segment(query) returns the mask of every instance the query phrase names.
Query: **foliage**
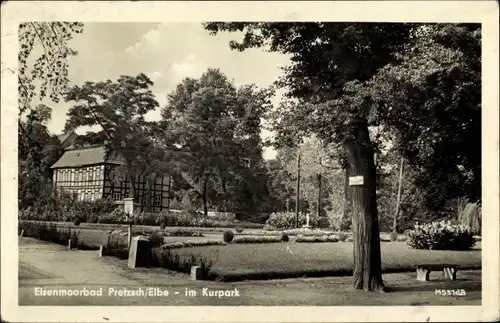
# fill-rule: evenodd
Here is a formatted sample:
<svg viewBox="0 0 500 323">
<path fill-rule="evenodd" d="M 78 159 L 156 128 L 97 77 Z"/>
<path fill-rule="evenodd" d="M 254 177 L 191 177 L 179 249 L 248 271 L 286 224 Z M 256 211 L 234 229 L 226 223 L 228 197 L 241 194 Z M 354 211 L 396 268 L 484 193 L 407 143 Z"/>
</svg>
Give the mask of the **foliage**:
<svg viewBox="0 0 500 323">
<path fill-rule="evenodd" d="M 409 231 L 407 237 L 407 244 L 412 248 L 417 249 L 440 250 L 469 250 L 474 246 L 475 242 L 473 235 L 468 227 L 463 225 L 454 225 L 449 221 L 440 221 L 420 225 L 415 223 L 414 229 Z"/>
<path fill-rule="evenodd" d="M 395 145 L 418 175 L 415 179 L 415 184 L 421 188 L 427 209 L 434 211 L 442 210 L 447 201 L 453 198 L 467 196 L 475 203 L 481 196 L 481 61 L 481 26 L 472 24 L 433 24 L 414 28 L 412 41 L 396 55 L 397 61 L 382 68 L 362 90 L 367 94 L 376 105 L 388 131 L 395 133 Z"/>
<path fill-rule="evenodd" d="M 300 228 L 296 228 L 298 229 L 291 229 L 283 231 L 285 233 L 291 236 L 295 235 L 312 236 L 316 236 L 331 235 L 334 233 L 329 231 L 324 230 L 320 230 L 316 229 L 315 230 Z"/>
<path fill-rule="evenodd" d="M 235 230 L 237 233 L 242 233 L 243 231 L 243 229 L 239 227 L 236 227 Z"/>
<path fill-rule="evenodd" d="M 149 237 L 148 239 L 151 247 L 153 248 L 158 247 L 164 244 L 164 237 L 162 233 L 157 231 L 154 231 Z"/>
<path fill-rule="evenodd" d="M 111 256 L 124 260 L 124 259 L 128 259 L 129 255 L 129 249 L 126 243 L 122 243 L 117 239 L 111 239 L 111 235 L 109 235 L 107 244 L 103 247 L 103 256 Z"/>
<path fill-rule="evenodd" d="M 161 174 L 167 169 L 166 154 L 155 142 L 154 136 L 159 134 L 160 130 L 155 123 L 146 121 L 145 115 L 159 106 L 150 88 L 154 83 L 143 73 L 136 76 L 121 76 L 115 81 L 87 82 L 80 86 L 73 86 L 65 95 L 66 102 L 75 102 L 67 113 L 68 117 L 65 126 L 65 131 L 68 132 L 86 126 L 98 126 L 99 130 L 95 132 L 89 132 L 85 135 L 77 137 L 74 145 L 104 144 L 108 157 L 123 158 L 125 165 L 119 167 L 128 178 L 135 178 L 141 176 L 147 179 L 148 189 L 150 183 L 149 179 Z M 135 197 L 136 188 L 133 184 L 130 191 L 130 197 Z M 118 177 L 118 172 L 111 175 Z"/>
<path fill-rule="evenodd" d="M 60 94 L 64 92 L 69 83 L 68 74 L 68 65 L 70 57 L 77 54 L 77 51 L 69 47 L 69 43 L 75 34 L 80 34 L 83 30 L 83 23 L 77 22 L 34 22 L 27 22 L 19 24 L 19 49 L 18 58 L 19 62 L 18 85 L 19 116 L 30 110 L 32 101 L 36 98 L 41 101 L 48 96 L 54 102 L 58 103 Z M 36 82 L 40 83 L 40 88 L 36 91 Z"/>
<path fill-rule="evenodd" d="M 282 232 L 280 240 L 283 242 L 288 242 L 289 240 L 289 235 L 284 232 Z"/>
<path fill-rule="evenodd" d="M 206 279 L 209 277 L 210 270 L 212 266 L 212 260 L 208 259 L 201 255 L 191 255 L 188 257 L 183 257 L 178 254 L 165 246 L 160 247 L 151 249 L 152 258 L 151 266 L 163 268 L 186 273 L 190 273 L 192 266 L 200 266 L 202 273 L 202 277 Z"/>
<path fill-rule="evenodd" d="M 202 236 L 204 235 L 199 232 L 192 229 L 178 228 L 173 228 L 175 229 L 170 229 L 166 231 L 164 231 L 166 236 L 174 236 L 193 237 L 204 237 Z"/>
<path fill-rule="evenodd" d="M 395 241 L 397 240 L 398 236 L 397 232 L 391 232 L 390 236 L 390 240 L 394 242 Z"/>
<path fill-rule="evenodd" d="M 344 242 L 346 241 L 348 237 L 347 234 L 346 234 L 342 232 L 341 231 L 338 235 L 338 237 L 339 241 Z"/>
<path fill-rule="evenodd" d="M 290 213 L 283 212 L 275 213 L 271 214 L 269 218 L 266 222 L 266 228 L 269 230 L 283 230 L 295 228 L 295 224 L 296 214 L 289 212 Z M 299 213 L 298 226 L 299 224 L 299 228 L 307 223 L 306 214 L 302 213 Z M 310 220 L 309 224 L 314 227 L 317 226 L 318 218 L 315 214 L 310 214 Z"/>
<path fill-rule="evenodd" d="M 295 241 L 296 242 L 305 242 L 309 243 L 314 242 L 338 242 L 339 240 L 339 238 L 335 236 L 331 235 L 319 236 L 305 236 L 299 235 Z"/>
<path fill-rule="evenodd" d="M 234 233 L 232 231 L 228 230 L 223 233 L 223 240 L 227 243 L 231 243 L 232 240 L 233 242 L 234 237 Z"/>
<path fill-rule="evenodd" d="M 18 226 L 19 231 L 23 230 L 23 236 L 32 238 L 43 241 L 55 243 L 65 246 L 67 246 L 70 239 L 72 248 L 88 250 L 89 249 L 98 249 L 98 247 L 93 245 L 87 245 L 79 241 L 79 235 L 80 231 L 74 230 L 72 228 L 62 229 L 58 229 L 56 225 L 52 223 L 25 221 L 19 221 Z"/>
<path fill-rule="evenodd" d="M 77 218 L 74 220 L 74 224 L 77 226 L 79 226 L 81 222 L 81 219 L 79 218 Z"/>
<path fill-rule="evenodd" d="M 52 109 L 45 105 L 41 104 L 31 109 L 24 120 L 19 119 L 18 128 L 18 153 L 19 167 L 18 171 L 19 179 L 18 191 L 19 207 L 23 208 L 34 205 L 39 200 L 41 191 L 46 193 L 47 187 L 51 187 L 51 171 L 50 167 L 59 157 L 62 152 L 58 139 L 50 134 L 47 127 L 51 117 Z"/>
<path fill-rule="evenodd" d="M 171 242 L 166 243 L 162 245 L 163 250 L 164 249 L 175 249 L 202 246 L 224 245 L 226 244 L 226 243 L 220 240 L 208 239 L 204 239 L 202 240 L 187 240 Z"/>
<path fill-rule="evenodd" d="M 275 243 L 282 242 L 283 241 L 280 236 L 237 236 L 232 240 L 231 244 L 244 244 L 271 243 Z"/>
<path fill-rule="evenodd" d="M 477 203 L 468 203 L 468 200 L 459 200 L 464 204 L 460 205 L 460 201 L 457 207 L 457 220 L 460 224 L 468 226 L 471 230 L 472 234 L 481 235 L 481 206 Z"/>
<path fill-rule="evenodd" d="M 199 79 L 185 78 L 168 97 L 168 102 L 162 109 L 162 129 L 168 129 L 169 136 L 163 139 L 180 145 L 187 155 L 181 168 L 183 178 L 202 202 L 204 215 L 207 216 L 208 206 L 223 210 L 258 210 L 259 202 L 265 199 L 266 193 L 265 181 L 260 180 L 264 173 L 260 135 L 260 120 L 265 109 L 270 106 L 270 91 L 258 89 L 254 86 L 243 86 L 237 89 L 220 70 L 209 69 Z"/>
</svg>

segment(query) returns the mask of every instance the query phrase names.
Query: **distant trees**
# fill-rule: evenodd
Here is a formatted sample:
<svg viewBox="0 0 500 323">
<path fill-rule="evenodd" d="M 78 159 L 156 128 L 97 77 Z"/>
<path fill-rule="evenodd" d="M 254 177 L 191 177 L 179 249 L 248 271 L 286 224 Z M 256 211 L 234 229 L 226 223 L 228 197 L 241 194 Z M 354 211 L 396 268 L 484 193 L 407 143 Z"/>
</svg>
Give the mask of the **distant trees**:
<svg viewBox="0 0 500 323">
<path fill-rule="evenodd" d="M 202 202 L 204 213 L 207 214 L 210 203 L 219 210 L 256 210 L 266 195 L 265 165 L 262 156 L 262 145 L 260 137 L 260 124 L 263 113 L 270 107 L 270 91 L 260 90 L 253 86 L 244 86 L 237 88 L 218 70 L 210 69 L 198 79 L 185 78 L 168 97 L 168 103 L 162 109 L 162 126 L 168 130 L 172 140 L 185 151 L 189 152 L 189 158 L 182 168 L 183 178 L 198 195 Z"/>
<path fill-rule="evenodd" d="M 20 207 L 25 207 L 32 206 L 39 196 L 41 192 L 45 190 L 46 186 L 50 184 L 51 176 L 50 167 L 59 157 L 62 152 L 58 139 L 48 132 L 47 125 L 50 120 L 52 111 L 50 107 L 42 104 L 30 109 L 24 120 L 20 121 L 20 126 L 18 129 L 18 146 L 19 174 L 18 197 L 20 203 Z"/>
</svg>

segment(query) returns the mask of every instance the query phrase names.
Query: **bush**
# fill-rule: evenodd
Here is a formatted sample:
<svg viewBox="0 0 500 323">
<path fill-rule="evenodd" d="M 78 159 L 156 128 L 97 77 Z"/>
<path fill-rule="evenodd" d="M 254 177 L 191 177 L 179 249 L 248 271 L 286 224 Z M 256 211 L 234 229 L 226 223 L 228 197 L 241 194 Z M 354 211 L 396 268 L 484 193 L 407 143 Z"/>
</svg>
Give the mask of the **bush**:
<svg viewBox="0 0 500 323">
<path fill-rule="evenodd" d="M 295 228 L 295 222 L 296 214 L 291 212 L 280 212 L 276 213 L 272 213 L 269 218 L 266 222 L 265 230 L 283 230 Z M 314 227 L 318 226 L 318 216 L 310 213 L 310 220 L 309 224 Z M 299 228 L 307 223 L 306 214 L 301 212 L 299 215 Z"/>
<path fill-rule="evenodd" d="M 74 221 L 74 224 L 77 226 L 79 226 L 81 222 L 82 222 L 80 218 L 76 218 Z"/>
<path fill-rule="evenodd" d="M 233 241 L 234 237 L 234 233 L 231 231 L 228 230 L 223 233 L 223 240 L 227 243 L 231 243 Z"/>
<path fill-rule="evenodd" d="M 407 244 L 412 248 L 417 249 L 440 250 L 468 250 L 472 248 L 476 242 L 468 227 L 463 225 L 452 225 L 450 221 L 440 221 L 421 225 L 415 224 L 414 229 L 409 231 L 408 234 Z"/>
<path fill-rule="evenodd" d="M 317 225 L 318 228 L 329 228 L 330 226 L 330 222 L 328 218 L 323 216 L 318 218 Z"/>
<path fill-rule="evenodd" d="M 279 236 L 236 236 L 232 242 L 234 244 L 244 244 L 269 243 L 273 243 L 282 242 L 281 237 Z"/>
<path fill-rule="evenodd" d="M 281 239 L 279 239 L 283 242 L 288 242 L 289 240 L 289 238 L 288 233 L 287 235 L 284 231 L 281 235 Z"/>
<path fill-rule="evenodd" d="M 122 243 L 117 239 L 111 239 L 111 236 L 108 236 L 108 240 L 107 244 L 103 247 L 103 256 L 112 256 L 123 260 L 128 259 L 129 253 L 129 249 L 127 243 Z"/>
<path fill-rule="evenodd" d="M 238 227 L 234 230 L 238 233 L 242 233 L 243 231 L 243 229 L 239 227 Z"/>
<path fill-rule="evenodd" d="M 207 240 L 192 240 L 178 241 L 166 243 L 161 246 L 163 248 L 170 249 L 174 249 L 192 247 L 200 246 L 221 245 L 225 245 L 226 243 L 220 240 L 211 240 L 205 239 Z"/>
<path fill-rule="evenodd" d="M 160 232 L 156 231 L 149 236 L 149 241 L 151 248 L 158 247 L 164 244 L 164 236 Z"/>
<path fill-rule="evenodd" d="M 390 239 L 392 242 L 397 241 L 398 236 L 397 232 L 391 232 L 390 237 Z"/>
<path fill-rule="evenodd" d="M 165 235 L 169 236 L 173 236 L 192 237 L 204 237 L 202 236 L 204 235 L 197 231 L 195 231 L 191 229 L 179 228 L 174 228 L 176 229 L 167 230 L 165 231 Z"/>
<path fill-rule="evenodd" d="M 66 246 L 71 238 L 72 244 L 72 248 L 87 250 L 95 250 L 100 249 L 95 245 L 89 245 L 82 243 L 79 239 L 79 232 L 71 228 L 62 229 L 58 229 L 56 224 L 43 222 L 20 221 L 18 227 L 18 231 L 24 230 L 23 235 L 24 237 L 28 237 L 44 241 L 55 243 Z"/>
<path fill-rule="evenodd" d="M 322 237 L 314 236 L 303 236 L 299 235 L 295 241 L 296 242 L 314 243 L 315 242 L 338 242 L 339 240 L 340 239 L 332 235 L 326 236 L 320 236 Z"/>
<path fill-rule="evenodd" d="M 347 240 L 347 234 L 341 232 L 341 233 L 338 234 L 338 237 L 339 241 L 344 242 Z"/>
<path fill-rule="evenodd" d="M 151 249 L 151 266 L 158 267 L 185 273 L 190 273 L 192 266 L 200 266 L 202 271 L 202 275 L 205 279 L 209 277 L 210 270 L 212 266 L 212 261 L 200 255 L 191 255 L 188 257 L 180 257 L 179 254 L 164 246 L 156 248 Z"/>
<path fill-rule="evenodd" d="M 285 230 L 284 232 L 289 235 L 295 235 L 314 236 L 319 236 L 330 235 L 334 233 L 329 231 L 323 230 L 313 230 L 301 228 L 297 229 L 295 229 Z"/>
</svg>

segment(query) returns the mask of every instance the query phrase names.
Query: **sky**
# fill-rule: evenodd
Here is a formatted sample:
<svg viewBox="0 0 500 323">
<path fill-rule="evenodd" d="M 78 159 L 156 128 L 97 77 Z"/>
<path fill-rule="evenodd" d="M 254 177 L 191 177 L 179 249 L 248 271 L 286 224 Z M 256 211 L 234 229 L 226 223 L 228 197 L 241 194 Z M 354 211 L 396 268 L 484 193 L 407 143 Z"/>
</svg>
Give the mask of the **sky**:
<svg viewBox="0 0 500 323">
<path fill-rule="evenodd" d="M 268 87 L 282 74 L 280 67 L 287 65 L 290 59 L 282 54 L 266 52 L 262 49 L 252 49 L 242 52 L 229 49 L 229 41 L 241 39 L 241 35 L 234 33 L 221 33 L 215 36 L 209 34 L 200 23 L 86 23 L 82 34 L 76 34 L 70 45 L 80 53 L 71 59 L 69 65 L 69 78 L 72 85 L 80 85 L 87 81 L 115 80 L 122 75 L 136 75 L 142 72 L 149 76 L 154 83 L 152 90 L 161 106 L 166 103 L 166 95 L 172 91 L 180 81 L 186 77 L 198 77 L 209 68 L 218 68 L 238 85 L 255 84 L 260 87 Z M 58 104 L 50 103 L 53 110 L 52 120 L 49 124 L 49 130 L 57 134 L 61 133 L 67 118 L 66 114 L 72 103 L 62 102 Z M 264 158 L 269 159 L 275 157 L 275 150 L 267 148 L 264 153 Z M 155 120 L 160 118 L 160 109 L 148 114 L 148 119 Z M 264 129 L 261 136 L 265 137 L 273 135 Z M 279 97 L 275 97 L 273 104 L 279 103 Z"/>
</svg>

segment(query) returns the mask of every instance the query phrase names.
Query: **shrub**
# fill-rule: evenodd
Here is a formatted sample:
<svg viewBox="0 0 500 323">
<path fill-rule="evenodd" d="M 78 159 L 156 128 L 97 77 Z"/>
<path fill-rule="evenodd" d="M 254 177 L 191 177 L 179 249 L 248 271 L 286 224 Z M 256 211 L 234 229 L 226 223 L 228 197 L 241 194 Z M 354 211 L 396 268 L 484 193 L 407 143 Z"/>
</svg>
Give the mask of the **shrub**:
<svg viewBox="0 0 500 323">
<path fill-rule="evenodd" d="M 103 256 L 113 256 L 123 260 L 128 259 L 129 253 L 129 249 L 127 245 L 127 243 L 122 243 L 117 239 L 111 239 L 111 236 L 108 236 L 108 240 L 107 244 L 103 247 Z"/>
<path fill-rule="evenodd" d="M 234 237 L 234 233 L 232 231 L 228 230 L 223 233 L 223 240 L 227 243 L 231 243 L 233 241 Z"/>
<path fill-rule="evenodd" d="M 243 229 L 239 227 L 238 227 L 234 230 L 238 233 L 242 233 L 243 231 Z"/>
<path fill-rule="evenodd" d="M 339 241 L 344 242 L 347 240 L 347 234 L 341 232 L 341 233 L 338 234 L 338 237 Z"/>
<path fill-rule="evenodd" d="M 212 266 L 212 261 L 200 255 L 191 255 L 188 257 L 182 257 L 178 254 L 169 248 L 165 248 L 165 245 L 160 247 L 154 248 L 151 251 L 151 266 L 163 268 L 186 273 L 190 273 L 191 267 L 194 266 L 200 266 L 202 271 L 203 278 L 207 278 L 209 276 L 210 270 Z"/>
<path fill-rule="evenodd" d="M 165 235 L 169 236 L 173 236 L 192 237 L 204 237 L 202 236 L 204 235 L 197 231 L 195 231 L 191 229 L 179 228 L 174 228 L 176 229 L 167 230 L 165 231 Z"/>
<path fill-rule="evenodd" d="M 312 242 L 310 243 L 319 242 L 338 242 L 339 240 L 340 239 L 332 235 L 326 236 L 320 236 L 322 237 L 314 236 L 303 236 L 299 235 L 295 241 L 296 242 Z"/>
<path fill-rule="evenodd" d="M 77 226 L 79 226 L 81 222 L 82 222 L 80 218 L 76 218 L 74 221 L 74 224 Z"/>
<path fill-rule="evenodd" d="M 407 244 L 412 248 L 417 249 L 440 250 L 468 250 L 472 248 L 476 242 L 468 227 L 463 225 L 452 225 L 450 221 L 440 221 L 421 225 L 415 224 L 414 229 L 408 232 Z"/>
<path fill-rule="evenodd" d="M 318 218 L 317 223 L 317 227 L 320 228 L 329 228 L 330 226 L 330 222 L 328 218 L 329 217 L 326 217 L 322 216 Z"/>
<path fill-rule="evenodd" d="M 279 236 L 236 236 L 232 242 L 234 244 L 244 244 L 263 243 L 273 243 L 282 242 L 281 237 Z"/>
<path fill-rule="evenodd" d="M 277 213 L 272 213 L 269 218 L 266 222 L 265 230 L 282 230 L 291 229 L 295 227 L 295 220 L 296 214 L 291 212 L 279 212 Z M 318 216 L 310 213 L 310 220 L 309 224 L 314 227 L 318 225 Z M 299 215 L 299 226 L 303 226 L 307 223 L 306 214 L 301 212 Z"/>
<path fill-rule="evenodd" d="M 397 240 L 398 236 L 397 232 L 391 232 L 390 236 L 390 240 L 393 242 Z"/>
<path fill-rule="evenodd" d="M 99 248 L 94 245 L 87 245 L 82 243 L 79 239 L 79 232 L 71 228 L 62 229 L 58 229 L 56 225 L 52 223 L 40 222 L 34 222 L 20 221 L 18 227 L 19 231 L 24 230 L 23 235 L 25 237 L 29 237 L 40 240 L 55 243 L 62 245 L 67 246 L 70 238 L 72 241 L 72 247 L 76 249 L 92 249 L 94 250 Z"/>
<path fill-rule="evenodd" d="M 170 249 L 174 249 L 192 247 L 200 246 L 221 245 L 225 245 L 226 243 L 220 240 L 211 240 L 205 239 L 207 240 L 192 240 L 178 241 L 166 243 L 161 246 L 163 248 Z"/>
<path fill-rule="evenodd" d="M 287 234 L 284 232 L 282 232 L 281 237 L 280 241 L 281 240 L 283 242 L 287 242 L 289 241 L 289 237 L 288 234 Z"/>
<path fill-rule="evenodd" d="M 164 242 L 164 236 L 160 232 L 156 231 L 149 236 L 149 241 L 150 245 L 152 248 L 161 246 Z"/>
<path fill-rule="evenodd" d="M 334 233 L 329 231 L 323 230 L 313 230 L 301 228 L 297 229 L 293 229 L 282 231 L 289 235 L 295 235 L 314 236 L 319 236 L 330 235 Z"/>
</svg>

